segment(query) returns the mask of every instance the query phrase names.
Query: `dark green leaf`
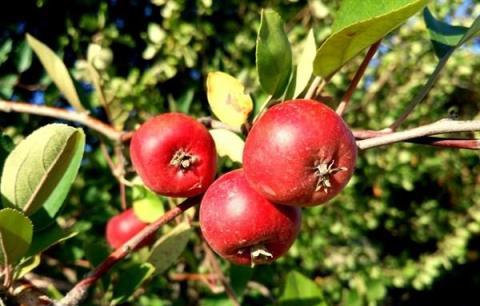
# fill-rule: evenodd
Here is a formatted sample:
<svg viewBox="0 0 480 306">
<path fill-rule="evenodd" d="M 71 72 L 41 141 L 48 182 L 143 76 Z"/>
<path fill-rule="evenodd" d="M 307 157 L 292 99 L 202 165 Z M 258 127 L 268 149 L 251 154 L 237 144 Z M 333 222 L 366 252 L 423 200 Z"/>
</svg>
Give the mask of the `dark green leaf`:
<svg viewBox="0 0 480 306">
<path fill-rule="evenodd" d="M 143 263 L 141 264 L 133 264 L 128 267 L 121 270 L 118 281 L 115 285 L 113 291 L 113 298 L 110 305 L 117 305 L 126 302 L 140 285 L 154 273 L 155 269 L 150 263 Z"/>
<path fill-rule="evenodd" d="M 9 208 L 0 210 L 0 263 L 7 264 L 14 264 L 25 255 L 32 241 L 33 230 L 33 226 L 30 220 L 21 212 L 17 210 Z"/>
<path fill-rule="evenodd" d="M 230 283 L 230 284 L 237 295 L 237 296 L 241 297 L 246 287 L 248 282 L 251 278 L 254 270 L 249 267 L 234 265 L 230 265 L 229 273 Z"/>
<path fill-rule="evenodd" d="M 262 10 L 260 28 L 258 32 L 256 50 L 256 65 L 261 88 L 274 97 L 280 97 L 285 91 L 289 81 L 292 68 L 292 54 L 291 47 L 284 29 L 284 24 L 280 16 L 274 11 L 270 9 Z"/>
<path fill-rule="evenodd" d="M 449 52 L 453 50 L 457 46 L 464 35 L 467 32 L 468 28 L 461 26 L 453 26 L 449 24 L 442 21 L 438 20 L 433 16 L 428 8 L 425 8 L 423 12 L 425 22 L 430 33 L 431 38 L 435 52 L 438 58 L 442 58 Z"/>
<path fill-rule="evenodd" d="M 35 131 L 20 143 L 10 154 L 5 162 L 0 185 L 2 198 L 5 205 L 20 208 L 29 216 L 41 208 L 49 216 L 53 218 L 61 207 L 77 174 L 84 151 L 85 137 L 83 131 L 63 124 L 50 124 Z"/>
<path fill-rule="evenodd" d="M 17 47 L 15 54 L 15 59 L 14 57 L 16 67 L 18 72 L 22 73 L 28 69 L 31 65 L 32 61 L 32 50 L 28 44 L 24 41 Z"/>
<path fill-rule="evenodd" d="M 283 291 L 279 299 L 279 305 L 288 306 L 326 306 L 323 295 L 322 290 L 318 287 L 316 283 L 300 273 L 296 271 L 292 271 L 287 274 Z"/>
<path fill-rule="evenodd" d="M 314 74 L 324 77 L 327 77 L 335 72 L 351 59 L 363 50 L 382 38 L 424 7 L 429 0 L 392 0 L 388 1 L 368 0 L 343 0 L 332 28 L 332 34 L 320 47 L 317 52 L 314 63 Z"/>
</svg>

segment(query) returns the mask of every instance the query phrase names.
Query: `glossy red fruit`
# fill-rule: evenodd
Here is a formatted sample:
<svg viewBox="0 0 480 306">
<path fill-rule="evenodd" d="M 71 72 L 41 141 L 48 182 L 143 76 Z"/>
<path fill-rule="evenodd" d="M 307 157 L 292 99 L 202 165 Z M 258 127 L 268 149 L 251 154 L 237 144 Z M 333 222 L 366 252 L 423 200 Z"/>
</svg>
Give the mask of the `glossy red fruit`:
<svg viewBox="0 0 480 306">
<path fill-rule="evenodd" d="M 108 222 L 106 228 L 106 237 L 107 241 L 111 247 L 115 249 L 121 246 L 149 224 L 145 223 L 138 219 L 133 210 L 134 209 L 129 209 L 111 218 Z M 151 243 L 154 237 L 152 236 L 151 238 L 146 240 L 145 243 L 141 244 L 138 248 L 145 246 Z"/>
<path fill-rule="evenodd" d="M 216 153 L 214 141 L 206 128 L 193 118 L 181 113 L 167 113 L 155 117 L 147 121 L 134 133 L 130 146 L 131 159 L 134 167 L 146 186 L 158 194 L 175 197 L 191 197 L 204 192 L 213 181 L 216 169 Z"/>
<path fill-rule="evenodd" d="M 225 174 L 219 178 L 209 187 L 202 200 L 200 208 L 200 225 L 202 233 L 205 239 L 215 252 L 235 264 L 246 265 L 269 263 L 281 256 L 291 247 L 299 231 L 301 220 L 301 213 L 300 208 L 273 204 L 255 191 L 246 181 L 242 169 Z"/>
<path fill-rule="evenodd" d="M 294 100 L 279 104 L 271 108 L 255 123 L 246 140 L 243 158 L 245 175 L 252 187 L 270 200 L 276 203 L 298 206 L 314 206 L 328 201 L 340 192 L 345 186 L 352 176 L 355 166 L 357 151 L 354 137 L 346 124 L 335 112 L 323 104 L 312 100 Z"/>
</svg>

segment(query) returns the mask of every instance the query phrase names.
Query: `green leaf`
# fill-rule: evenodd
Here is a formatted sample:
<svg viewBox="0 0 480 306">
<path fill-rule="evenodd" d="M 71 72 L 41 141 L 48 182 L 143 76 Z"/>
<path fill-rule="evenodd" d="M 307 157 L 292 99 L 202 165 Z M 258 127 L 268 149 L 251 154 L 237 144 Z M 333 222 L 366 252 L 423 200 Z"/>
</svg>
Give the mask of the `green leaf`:
<svg viewBox="0 0 480 306">
<path fill-rule="evenodd" d="M 119 275 L 119 280 L 115 285 L 113 291 L 113 297 L 110 305 L 117 305 L 125 302 L 129 300 L 132 296 L 136 289 L 140 287 L 145 280 L 152 276 L 155 270 L 154 266 L 149 263 L 143 263 L 141 264 L 133 264 L 127 267 L 122 269 Z"/>
<path fill-rule="evenodd" d="M 300 273 L 296 271 L 292 271 L 287 274 L 284 286 L 283 291 L 279 299 L 279 305 L 288 306 L 286 305 L 299 306 L 325 306 L 327 305 L 324 299 L 322 291 L 317 285 L 317 284 L 305 276 Z"/>
<path fill-rule="evenodd" d="M 430 34 L 433 46 L 436 54 L 438 58 L 444 57 L 447 53 L 452 51 L 457 46 L 460 41 L 464 36 L 468 29 L 468 28 L 461 26 L 453 26 L 449 24 L 442 21 L 436 19 L 432 14 L 428 8 L 425 8 L 423 12 L 424 19 Z"/>
<path fill-rule="evenodd" d="M 17 83 L 18 77 L 17 75 L 13 74 L 8 74 L 0 78 L 0 95 L 6 98 L 10 98 L 12 96 L 15 84 Z"/>
<path fill-rule="evenodd" d="M 387 292 L 385 285 L 384 285 L 380 279 L 376 279 L 372 280 L 367 281 L 367 299 L 370 301 L 377 301 L 382 300 L 385 296 Z"/>
<path fill-rule="evenodd" d="M 9 53 L 11 52 L 13 43 L 11 39 L 7 39 L 0 47 L 0 65 L 4 63 L 7 59 L 8 60 Z"/>
<path fill-rule="evenodd" d="M 26 257 L 17 264 L 15 268 L 14 277 L 16 279 L 20 279 L 40 265 L 41 261 L 41 259 L 40 255 L 35 255 L 37 256 Z"/>
<path fill-rule="evenodd" d="M 85 141 L 85 136 L 82 130 L 74 128 L 64 124 L 49 124 L 35 131 L 22 141 L 10 154 L 5 161 L 0 188 L 4 204 L 22 209 L 26 215 L 31 215 L 41 208 L 49 217 L 53 218 L 61 207 L 77 174 L 84 151 Z"/>
<path fill-rule="evenodd" d="M 295 91 L 292 98 L 297 98 L 306 88 L 311 78 L 313 71 L 313 64 L 316 54 L 316 44 L 314 34 L 312 28 L 308 34 L 303 46 L 303 50 L 299 60 L 296 72 L 296 78 Z"/>
<path fill-rule="evenodd" d="M 133 209 L 135 214 L 142 222 L 151 223 L 158 219 L 159 217 L 163 215 L 165 211 L 163 202 L 161 198 L 157 195 L 150 191 L 146 191 L 146 196 L 133 202 Z"/>
<path fill-rule="evenodd" d="M 427 4 L 428 0 L 391 0 L 387 1 L 369 0 L 357 1 L 359 0 L 343 0 L 332 28 L 332 34 L 320 47 L 317 52 L 314 63 L 314 74 L 319 76 L 326 77 L 330 76 L 351 59 L 363 50 L 382 38 L 399 26 L 410 17 L 419 11 Z"/>
<path fill-rule="evenodd" d="M 256 50 L 256 66 L 260 84 L 264 91 L 270 94 L 275 98 L 280 96 L 284 93 L 289 81 L 292 68 L 292 54 L 291 47 L 284 29 L 284 24 L 280 16 L 273 9 L 262 10 L 260 27 L 258 32 Z"/>
<path fill-rule="evenodd" d="M 70 104 L 78 111 L 84 112 L 85 110 L 81 103 L 72 79 L 63 61 L 46 45 L 29 34 L 26 34 L 26 38 L 28 43 L 40 60 L 48 74 Z"/>
<path fill-rule="evenodd" d="M 186 247 L 192 231 L 191 227 L 188 223 L 184 222 L 179 224 L 173 229 L 163 236 L 155 243 L 153 247 L 148 261 L 155 267 L 156 271 L 155 273 L 159 274 L 163 273 L 166 269 L 176 262 L 178 258 Z"/>
<path fill-rule="evenodd" d="M 254 270 L 249 267 L 236 265 L 230 265 L 229 272 L 230 285 L 237 295 L 240 297 L 242 296 L 244 292 L 248 282 L 251 278 Z"/>
<path fill-rule="evenodd" d="M 33 230 L 33 226 L 30 220 L 21 212 L 17 210 L 9 208 L 0 210 L 0 264 L 14 264 L 25 255 L 32 241 Z"/>
<path fill-rule="evenodd" d="M 209 131 L 213 138 L 216 146 L 217 154 L 221 157 L 226 156 L 230 158 L 234 162 L 242 163 L 243 150 L 245 145 L 243 140 L 238 135 L 233 132 L 229 130 L 223 129 L 211 129 Z"/>
<path fill-rule="evenodd" d="M 360 306 L 364 305 L 362 297 L 360 296 L 358 292 L 354 290 L 351 290 L 345 295 L 344 300 L 344 305 L 353 306 Z"/>
<path fill-rule="evenodd" d="M 43 230 L 35 232 L 32 243 L 28 251 L 27 256 L 33 256 L 39 254 L 44 251 L 57 244 L 65 241 L 78 235 L 78 232 L 73 232 L 66 230 L 62 229 L 59 225 L 55 223 L 54 225 L 47 228 Z"/>
<path fill-rule="evenodd" d="M 14 57 L 16 67 L 18 72 L 22 73 L 28 69 L 31 65 L 32 61 L 32 50 L 28 44 L 24 41 L 17 47 L 15 54 L 15 59 Z"/>
</svg>

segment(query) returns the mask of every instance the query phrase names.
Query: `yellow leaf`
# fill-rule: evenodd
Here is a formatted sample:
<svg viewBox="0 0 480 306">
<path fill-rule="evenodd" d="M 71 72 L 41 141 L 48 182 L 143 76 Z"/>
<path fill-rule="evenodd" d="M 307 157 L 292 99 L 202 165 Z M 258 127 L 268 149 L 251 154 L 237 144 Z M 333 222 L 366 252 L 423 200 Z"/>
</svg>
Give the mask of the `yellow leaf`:
<svg viewBox="0 0 480 306">
<path fill-rule="evenodd" d="M 213 112 L 220 120 L 226 124 L 239 129 L 246 121 L 250 112 L 252 111 L 253 103 L 250 96 L 246 94 L 244 86 L 235 78 L 223 72 L 212 72 L 208 74 L 207 81 L 207 95 L 208 101 Z"/>
<path fill-rule="evenodd" d="M 225 156 L 229 157 L 234 162 L 242 163 L 242 158 L 244 146 L 244 141 L 236 134 L 231 131 L 224 129 L 213 129 L 209 131 L 215 143 L 218 155 L 222 157 Z"/>
</svg>

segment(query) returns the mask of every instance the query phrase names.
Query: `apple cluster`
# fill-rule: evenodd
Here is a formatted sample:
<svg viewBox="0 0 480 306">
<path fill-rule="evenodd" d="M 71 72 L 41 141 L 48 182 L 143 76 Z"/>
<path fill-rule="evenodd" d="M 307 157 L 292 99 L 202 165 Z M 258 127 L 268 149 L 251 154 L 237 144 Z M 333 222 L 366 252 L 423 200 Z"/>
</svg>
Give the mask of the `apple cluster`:
<svg viewBox="0 0 480 306">
<path fill-rule="evenodd" d="M 170 113 L 157 116 L 144 123 L 134 134 L 130 147 L 132 163 L 147 187 L 159 194 L 176 197 L 190 197 L 203 194 L 199 215 L 201 231 L 205 239 L 216 253 L 235 264 L 248 265 L 270 263 L 288 251 L 299 233 L 301 222 L 301 208 L 319 205 L 330 200 L 342 190 L 351 178 L 355 167 L 357 148 L 351 131 L 341 118 L 331 109 L 318 101 L 297 99 L 274 105 L 256 121 L 246 139 L 243 157 L 243 168 L 226 173 L 215 180 L 216 164 L 215 144 L 207 129 L 193 118 L 179 113 Z"/>
</svg>

